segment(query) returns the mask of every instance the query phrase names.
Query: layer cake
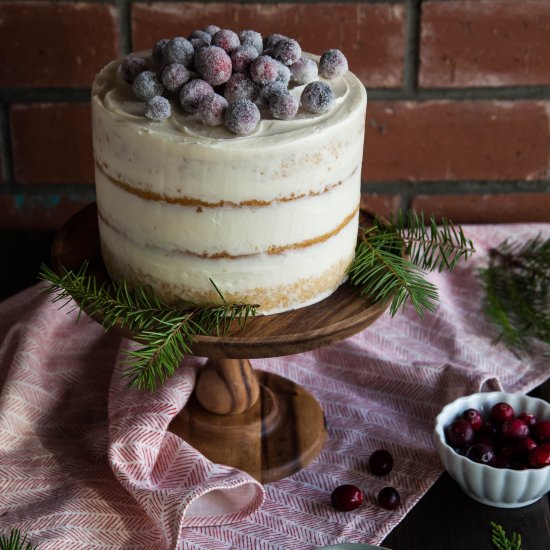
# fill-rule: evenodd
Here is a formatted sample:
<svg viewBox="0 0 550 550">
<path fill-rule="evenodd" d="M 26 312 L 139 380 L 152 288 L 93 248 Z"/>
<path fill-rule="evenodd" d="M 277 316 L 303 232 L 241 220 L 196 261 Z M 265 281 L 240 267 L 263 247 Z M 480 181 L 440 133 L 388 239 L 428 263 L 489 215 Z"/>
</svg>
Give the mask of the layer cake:
<svg viewBox="0 0 550 550">
<path fill-rule="evenodd" d="M 330 112 L 313 114 L 300 109 L 293 120 L 275 120 L 265 112 L 253 133 L 238 137 L 222 127 L 207 127 L 194 115 L 185 113 L 172 101 L 172 117 L 157 123 L 144 118 L 144 104 L 136 100 L 131 87 L 117 76 L 120 61 L 113 61 L 96 76 L 92 91 L 93 138 L 96 186 L 102 252 L 107 269 L 115 280 L 125 279 L 132 285 L 149 286 L 169 304 L 184 300 L 200 303 L 220 302 L 212 280 L 228 302 L 259 303 L 259 313 L 274 313 L 306 306 L 327 297 L 345 280 L 347 268 L 352 260 L 356 244 L 366 103 L 365 86 L 350 72 L 329 81 L 336 100 Z M 299 98 L 304 86 L 293 86 L 289 92 Z M 138 54 L 150 62 L 148 52 Z"/>
</svg>

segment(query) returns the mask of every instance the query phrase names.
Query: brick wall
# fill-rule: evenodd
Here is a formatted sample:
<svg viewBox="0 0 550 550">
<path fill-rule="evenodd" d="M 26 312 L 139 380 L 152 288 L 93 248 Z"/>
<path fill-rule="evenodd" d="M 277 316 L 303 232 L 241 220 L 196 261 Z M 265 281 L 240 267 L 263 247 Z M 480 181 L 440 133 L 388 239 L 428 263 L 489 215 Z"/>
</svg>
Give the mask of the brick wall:
<svg viewBox="0 0 550 550">
<path fill-rule="evenodd" d="M 186 34 L 209 23 L 236 29 L 254 28 L 264 33 L 279 32 L 298 38 L 306 50 L 318 53 L 331 46 L 344 50 L 352 69 L 370 90 L 362 188 L 380 212 L 409 207 L 448 216 L 459 222 L 550 221 L 550 0 L 471 0 L 315 2 L 259 3 L 103 1 L 5 1 L 0 2 L 0 229 L 53 229 L 94 197 L 90 127 L 89 86 L 96 72 L 110 59 L 133 50 L 149 47 L 157 38 Z"/>
</svg>

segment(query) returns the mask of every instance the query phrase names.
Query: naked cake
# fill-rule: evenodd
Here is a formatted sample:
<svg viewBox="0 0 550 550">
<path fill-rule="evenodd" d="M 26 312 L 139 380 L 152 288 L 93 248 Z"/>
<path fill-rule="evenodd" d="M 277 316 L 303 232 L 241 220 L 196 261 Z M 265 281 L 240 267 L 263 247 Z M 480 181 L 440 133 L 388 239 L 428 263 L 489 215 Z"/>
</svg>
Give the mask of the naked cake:
<svg viewBox="0 0 550 550">
<path fill-rule="evenodd" d="M 174 74 L 182 76 L 185 71 L 171 65 L 187 66 L 177 58 L 158 60 L 172 40 L 157 44 L 152 52 L 133 54 L 132 58 L 110 62 L 96 77 L 92 90 L 93 137 L 96 187 L 102 253 L 108 271 L 115 280 L 125 279 L 131 284 L 149 286 L 169 304 L 184 300 L 200 303 L 220 301 L 212 280 L 228 302 L 259 303 L 261 313 L 274 313 L 306 306 L 331 295 L 345 279 L 356 245 L 366 102 L 365 86 L 349 71 L 323 71 L 319 58 L 302 52 L 297 60 L 282 47 L 278 49 L 269 44 L 241 64 L 246 69 L 234 77 L 241 60 L 230 46 L 225 50 L 234 67 L 229 77 L 238 82 L 233 86 L 228 78 L 197 99 L 196 90 L 208 87 L 209 68 L 201 68 L 198 51 L 224 47 L 210 28 L 211 41 L 191 36 L 188 41 L 195 48 L 193 59 L 187 63 L 188 80 L 178 89 Z M 136 74 L 147 73 L 153 88 L 154 97 L 136 90 Z M 278 64 L 277 82 L 261 64 L 259 58 L 275 59 Z M 326 110 L 320 94 L 328 89 L 330 96 Z M 231 123 L 242 115 L 246 128 Z M 241 32 L 240 53 L 248 45 Z M 282 80 L 285 93 L 278 92 Z"/>
</svg>

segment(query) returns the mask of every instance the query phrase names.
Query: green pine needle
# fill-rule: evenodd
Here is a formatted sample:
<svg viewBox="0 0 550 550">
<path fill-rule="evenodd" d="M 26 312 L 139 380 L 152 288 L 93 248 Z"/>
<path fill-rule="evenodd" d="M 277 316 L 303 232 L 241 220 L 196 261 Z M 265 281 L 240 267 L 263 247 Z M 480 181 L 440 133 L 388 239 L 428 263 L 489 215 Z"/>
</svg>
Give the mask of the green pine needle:
<svg viewBox="0 0 550 550">
<path fill-rule="evenodd" d="M 502 526 L 493 522 L 490 522 L 491 528 L 491 541 L 494 546 L 499 550 L 521 550 L 522 544 L 522 540 L 521 535 L 515 532 L 512 533 L 511 539 L 508 539 L 504 530 Z"/>
<path fill-rule="evenodd" d="M 153 391 L 169 377 L 173 375 L 184 357 L 191 353 L 191 347 L 197 335 L 226 334 L 234 320 L 243 329 L 248 319 L 255 314 L 258 306 L 249 304 L 228 304 L 215 284 L 211 281 L 223 304 L 198 305 L 183 301 L 177 309 L 165 304 L 149 290 L 142 288 L 130 289 L 125 281 L 119 283 L 111 282 L 98 286 L 95 278 L 88 274 L 88 263 L 84 263 L 78 271 L 66 271 L 61 277 L 46 266 L 41 266 L 39 277 L 48 283 L 45 292 L 52 294 L 52 302 L 62 302 L 63 307 L 74 300 L 79 311 L 79 318 L 82 311 L 98 320 L 108 329 L 116 326 L 125 327 L 135 334 L 136 339 L 144 344 L 142 348 L 128 353 L 124 363 L 127 367 L 124 374 L 129 380 L 129 386 Z"/>
<path fill-rule="evenodd" d="M 490 251 L 488 266 L 478 272 L 485 292 L 483 310 L 489 320 L 499 328 L 500 332 L 498 339 L 513 350 L 523 352 L 528 350 L 532 339 L 536 339 L 550 345 L 550 238 L 545 241 L 539 236 L 524 243 L 512 243 L 505 241 Z"/>
<path fill-rule="evenodd" d="M 441 272 L 445 269 L 451 271 L 461 259 L 467 259 L 474 251 L 472 241 L 466 238 L 461 228 L 456 228 L 450 220 L 442 219 L 440 228 L 432 216 L 426 226 L 423 213 L 419 215 L 411 211 L 405 217 L 400 211 L 395 221 L 385 222 L 375 217 L 374 227 L 361 230 L 355 257 L 348 271 L 351 284 L 361 287 L 361 293 L 371 295 L 375 301 L 391 299 L 390 313 L 393 317 L 409 300 L 422 318 L 426 310 L 433 311 L 438 300 L 438 295 L 436 287 L 424 279 L 422 271 L 431 271 L 436 269 Z"/>
<path fill-rule="evenodd" d="M 0 550 L 34 550 L 38 547 L 26 541 L 26 535 L 22 538 L 20 533 L 17 529 L 13 529 L 7 534 L 0 534 Z"/>
</svg>

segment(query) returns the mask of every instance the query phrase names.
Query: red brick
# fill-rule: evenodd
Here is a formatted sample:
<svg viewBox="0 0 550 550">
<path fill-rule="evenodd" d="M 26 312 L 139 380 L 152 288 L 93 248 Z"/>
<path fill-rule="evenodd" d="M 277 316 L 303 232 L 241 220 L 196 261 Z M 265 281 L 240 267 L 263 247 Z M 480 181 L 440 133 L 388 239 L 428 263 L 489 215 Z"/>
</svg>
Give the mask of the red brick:
<svg viewBox="0 0 550 550">
<path fill-rule="evenodd" d="M 459 180 L 529 180 L 547 177 L 550 153 L 550 103 L 522 101 L 463 101 L 389 102 L 371 101 L 368 106 L 363 171 L 363 179 L 373 181 L 408 180 L 416 181 Z"/>
<path fill-rule="evenodd" d="M 319 54 L 330 48 L 340 48 L 347 56 L 351 69 L 368 85 L 374 87 L 391 87 L 400 86 L 402 81 L 404 38 L 404 6 L 400 4 L 324 3 L 320 4 L 298 3 L 270 4 L 210 3 L 189 2 L 179 3 L 132 4 L 133 49 L 149 49 L 160 38 L 187 35 L 193 30 L 202 28 L 211 23 L 238 31 L 248 28 L 256 29 L 265 35 L 276 32 L 286 34 L 299 40 L 304 50 Z"/>
<path fill-rule="evenodd" d="M 400 208 L 401 202 L 401 197 L 398 195 L 385 195 L 374 193 L 365 193 L 361 195 L 361 206 L 374 213 L 388 218 L 392 215 L 395 216 Z"/>
<path fill-rule="evenodd" d="M 443 195 L 439 196 L 427 195 L 420 195 L 413 199 L 413 210 L 436 214 L 437 218 L 446 217 L 457 223 L 467 224 L 490 223 L 546 222 L 550 222 L 550 193 L 511 193 L 513 194 L 453 195 Z"/>
<path fill-rule="evenodd" d="M 62 192 L 58 194 L 39 196 L 29 195 L 23 192 L 13 195 L 0 195 L 0 210 L 2 214 L 0 218 L 0 230 L 55 230 L 60 228 L 70 217 L 88 203 L 76 200 Z"/>
<path fill-rule="evenodd" d="M 93 161 L 91 127 L 91 116 L 89 104 L 75 103 L 41 103 L 13 105 L 10 112 L 15 179 L 18 183 L 93 183 Z"/>
<path fill-rule="evenodd" d="M 508 0 L 472 1 L 457 0 L 449 2 L 422 2 L 421 59 L 419 81 L 422 87 L 458 87 L 550 84 L 550 1 L 526 0 L 512 2 Z"/>
<path fill-rule="evenodd" d="M 58 2 L 21 2 L 0 2 L 0 86 L 11 87 L 86 87 L 90 86 L 94 76 L 107 62 L 119 55 L 118 42 L 118 19 L 116 9 L 112 6 L 102 4 Z"/>
</svg>

